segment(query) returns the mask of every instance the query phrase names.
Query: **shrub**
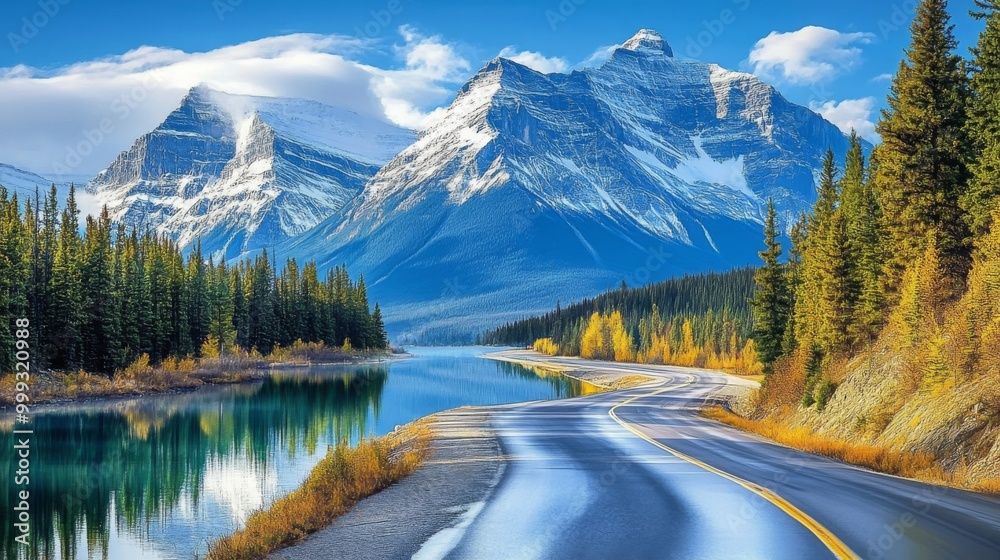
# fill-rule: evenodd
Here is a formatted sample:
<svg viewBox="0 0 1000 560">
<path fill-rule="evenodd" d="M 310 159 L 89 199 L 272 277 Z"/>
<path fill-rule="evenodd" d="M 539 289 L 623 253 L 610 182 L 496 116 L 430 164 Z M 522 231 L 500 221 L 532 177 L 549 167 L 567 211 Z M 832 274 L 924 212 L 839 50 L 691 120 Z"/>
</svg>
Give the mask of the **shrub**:
<svg viewBox="0 0 1000 560">
<path fill-rule="evenodd" d="M 213 335 L 209 335 L 200 347 L 200 353 L 203 358 L 218 358 L 221 354 L 221 347 L 219 339 Z"/>
<path fill-rule="evenodd" d="M 819 384 L 816 391 L 816 402 L 818 411 L 823 411 L 830 398 L 836 390 L 836 385 L 828 379 L 823 379 Z"/>
<path fill-rule="evenodd" d="M 558 347 L 551 338 L 543 338 L 535 341 L 533 347 L 534 351 L 551 356 L 554 356 L 558 354 Z"/>
<path fill-rule="evenodd" d="M 314 468 L 302 486 L 272 504 L 269 509 L 257 512 L 248 519 L 244 529 L 210 544 L 208 560 L 264 559 L 270 553 L 287 546 L 331 523 L 360 500 L 390 485 L 413 472 L 419 465 L 426 454 L 429 441 L 429 430 L 418 424 L 377 439 L 363 441 L 356 447 L 352 448 L 343 443 L 328 450 L 327 456 Z"/>
<path fill-rule="evenodd" d="M 150 359 L 149 355 L 144 353 L 122 371 L 121 376 L 130 381 L 136 382 L 149 379 L 153 373 L 153 369 L 150 365 Z"/>
</svg>

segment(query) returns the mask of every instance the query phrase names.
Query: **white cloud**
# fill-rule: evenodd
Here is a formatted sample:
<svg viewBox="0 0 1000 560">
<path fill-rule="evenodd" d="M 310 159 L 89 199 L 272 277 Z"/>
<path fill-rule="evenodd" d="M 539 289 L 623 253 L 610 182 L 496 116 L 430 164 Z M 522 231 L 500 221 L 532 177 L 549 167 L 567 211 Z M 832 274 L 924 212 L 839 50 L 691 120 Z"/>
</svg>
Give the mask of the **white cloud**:
<svg viewBox="0 0 1000 560">
<path fill-rule="evenodd" d="M 518 51 L 513 47 L 506 47 L 499 52 L 499 56 L 513 61 L 545 74 L 558 73 L 566 73 L 571 67 L 570 63 L 565 59 L 558 57 L 547 57 L 540 53 L 531 51 Z"/>
<path fill-rule="evenodd" d="M 143 46 L 123 54 L 46 70 L 21 65 L 0 69 L 0 98 L 4 102 L 0 115 L 0 161 L 48 176 L 57 173 L 92 175 L 108 164 L 140 135 L 154 128 L 175 108 L 187 90 L 200 83 L 229 93 L 304 98 L 386 118 L 404 126 L 418 127 L 431 110 L 449 101 L 454 91 L 453 83 L 463 80 L 470 64 L 440 37 L 425 37 L 405 26 L 399 30 L 404 43 L 393 48 L 400 63 L 392 68 L 379 68 L 357 62 L 362 55 L 378 52 L 379 45 L 372 40 L 333 35 L 295 34 L 267 38 L 208 51 L 191 53 L 175 49 Z"/>
<path fill-rule="evenodd" d="M 621 45 L 616 43 L 615 45 L 605 46 L 598 48 L 586 59 L 580 63 L 580 66 L 585 67 L 598 67 L 604 64 Z"/>
<path fill-rule="evenodd" d="M 455 47 L 447 43 L 439 36 L 425 37 L 412 27 L 404 25 L 398 29 L 405 42 L 402 46 L 395 46 L 396 55 L 404 61 L 404 68 L 387 70 L 371 67 L 365 67 L 374 77 L 373 90 L 380 100 L 385 114 L 392 121 L 403 126 L 418 129 L 427 127 L 441 111 L 439 107 L 428 113 L 424 108 L 449 99 L 454 92 L 454 85 L 466 80 L 471 64 L 457 52 Z"/>
<path fill-rule="evenodd" d="M 875 99 L 871 97 L 857 99 L 849 99 L 838 102 L 834 101 L 827 101 L 822 103 L 810 102 L 810 108 L 817 112 L 844 132 L 849 133 L 852 129 L 857 131 L 859 135 L 873 143 L 881 141 L 875 130 L 875 124 L 872 120 L 872 114 L 875 110 Z"/>
<path fill-rule="evenodd" d="M 894 74 L 884 73 L 872 78 L 873 83 L 874 82 L 890 81 L 894 78 Z"/>
<path fill-rule="evenodd" d="M 773 32 L 756 43 L 749 56 L 749 61 L 758 76 L 768 79 L 780 78 L 793 84 L 810 85 L 849 71 L 860 63 L 862 51 L 858 46 L 870 43 L 874 36 L 870 33 L 845 33 L 817 26 L 808 26 L 796 31 L 783 33 Z"/>
</svg>

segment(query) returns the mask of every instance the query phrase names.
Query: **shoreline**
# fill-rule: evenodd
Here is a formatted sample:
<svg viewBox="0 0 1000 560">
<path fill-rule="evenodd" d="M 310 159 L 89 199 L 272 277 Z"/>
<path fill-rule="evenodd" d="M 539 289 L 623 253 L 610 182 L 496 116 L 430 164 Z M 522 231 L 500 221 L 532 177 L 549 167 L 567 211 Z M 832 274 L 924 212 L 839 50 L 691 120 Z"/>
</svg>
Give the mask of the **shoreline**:
<svg viewBox="0 0 1000 560">
<path fill-rule="evenodd" d="M 569 366 L 546 361 L 537 361 L 522 360 L 506 355 L 513 352 L 524 352 L 524 350 L 502 350 L 481 355 L 483 358 L 520 365 L 529 369 L 536 368 L 551 372 L 595 386 L 606 392 L 628 389 L 655 382 L 655 378 L 643 375 L 618 373 L 608 370 L 607 371 L 579 369 Z"/>
<path fill-rule="evenodd" d="M 367 558 L 407 558 L 416 555 L 437 557 L 447 549 L 457 526 L 476 512 L 502 482 L 509 459 L 490 421 L 497 411 L 533 403 L 529 401 L 502 405 L 462 406 L 425 416 L 407 425 L 426 422 L 430 429 L 427 455 L 415 471 L 383 489 L 362 499 L 352 508 L 326 526 L 283 548 L 271 552 L 267 558 L 286 560 L 303 560 L 320 557 Z M 530 369 L 539 369 L 599 387 L 602 394 L 655 383 L 655 378 L 629 373 L 579 369 L 551 363 L 518 360 L 502 354 L 519 350 L 500 350 L 480 355 L 485 359 L 514 363 Z M 387 542 L 379 537 L 396 526 L 406 528 L 407 540 Z M 427 508 L 425 500 L 433 500 L 433 507 Z M 371 549 L 373 543 L 386 548 Z"/>
<path fill-rule="evenodd" d="M 210 543 L 205 560 L 230 560 L 262 558 L 295 545 L 335 523 L 367 498 L 378 494 L 410 476 L 425 464 L 433 441 L 436 417 L 432 415 L 411 422 L 377 438 L 363 439 L 356 447 L 349 447 L 346 443 L 329 447 L 326 455 L 312 470 L 300 486 L 251 516 L 240 530 L 219 537 Z"/>
<path fill-rule="evenodd" d="M 259 362 L 251 371 L 235 371 L 204 378 L 190 375 L 184 383 L 159 389 L 153 389 L 86 394 L 78 396 L 46 396 L 35 398 L 31 401 L 35 407 L 50 409 L 65 405 L 110 404 L 127 400 L 193 393 L 207 388 L 234 385 L 248 385 L 262 381 L 274 372 L 315 367 L 334 367 L 384 363 L 414 357 L 409 353 L 381 355 L 377 357 L 365 356 L 347 361 L 331 362 L 277 362 L 273 363 Z M 34 374 L 50 384 L 56 382 L 52 374 L 65 377 L 67 374 L 60 372 L 47 372 L 43 374 Z M 0 415 L 17 403 L 0 400 Z M 111 382 L 113 378 L 95 375 L 91 376 Z"/>
</svg>

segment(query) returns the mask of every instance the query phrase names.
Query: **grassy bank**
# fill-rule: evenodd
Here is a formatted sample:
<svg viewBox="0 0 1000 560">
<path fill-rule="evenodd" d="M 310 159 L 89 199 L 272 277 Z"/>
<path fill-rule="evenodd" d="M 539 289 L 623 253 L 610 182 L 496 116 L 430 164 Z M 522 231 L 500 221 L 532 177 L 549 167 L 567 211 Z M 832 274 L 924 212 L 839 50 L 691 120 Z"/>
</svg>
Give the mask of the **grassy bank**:
<svg viewBox="0 0 1000 560">
<path fill-rule="evenodd" d="M 748 432 L 756 434 L 786 446 L 864 467 L 879 472 L 981 492 L 1000 493 L 1000 479 L 970 479 L 962 471 L 948 472 L 943 469 L 935 456 L 928 453 L 898 451 L 887 447 L 855 443 L 818 434 L 806 427 L 792 427 L 768 418 L 757 420 L 745 418 L 720 407 L 711 407 L 702 412 L 705 416 Z"/>
<path fill-rule="evenodd" d="M 412 473 L 421 463 L 426 456 L 430 440 L 430 428 L 426 421 L 419 421 L 380 438 L 363 441 L 354 449 L 343 444 L 329 450 L 327 455 L 313 470 L 300 488 L 273 503 L 268 509 L 257 512 L 249 518 L 244 529 L 211 543 L 207 559 L 212 560 L 230 560 L 261 559 L 275 551 L 293 544 L 305 536 L 331 524 L 336 518 L 344 514 L 360 500 L 385 488 Z"/>
<path fill-rule="evenodd" d="M 73 372 L 43 371 L 33 373 L 29 385 L 29 396 L 34 403 L 87 398 L 141 395 L 193 388 L 206 384 L 238 383 L 262 378 L 268 374 L 271 367 L 283 365 L 304 365 L 324 363 L 350 363 L 372 358 L 379 354 L 340 347 L 332 347 L 317 343 L 298 342 L 288 347 L 279 347 L 266 356 L 236 348 L 224 355 L 208 356 L 201 358 L 169 358 L 158 364 L 151 365 L 147 356 L 142 356 L 126 368 L 110 376 L 92 374 L 82 370 Z M 14 403 L 16 380 L 12 373 L 0 378 L 0 405 L 10 405 Z"/>
</svg>

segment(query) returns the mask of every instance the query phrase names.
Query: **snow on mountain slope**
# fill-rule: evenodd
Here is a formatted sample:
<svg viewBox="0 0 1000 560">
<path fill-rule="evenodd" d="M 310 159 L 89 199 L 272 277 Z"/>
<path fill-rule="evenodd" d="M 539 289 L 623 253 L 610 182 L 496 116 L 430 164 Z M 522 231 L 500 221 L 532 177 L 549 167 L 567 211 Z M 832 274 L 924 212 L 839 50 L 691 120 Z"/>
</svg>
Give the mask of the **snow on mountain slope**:
<svg viewBox="0 0 1000 560">
<path fill-rule="evenodd" d="M 269 247 L 306 231 L 342 208 L 380 167 L 413 140 L 413 133 L 367 116 L 305 100 L 230 95 L 201 86 L 192 89 L 160 126 L 139 139 L 87 185 L 87 189 L 110 208 L 113 218 L 139 228 L 153 228 L 176 239 L 185 248 L 200 240 L 204 251 L 231 258 L 256 249 Z"/>
<path fill-rule="evenodd" d="M 0 185 L 6 188 L 9 195 L 16 193 L 21 201 L 27 197 L 35 198 L 36 186 L 42 195 L 47 194 L 52 182 L 36 174 L 6 164 L 0 163 Z"/>
<path fill-rule="evenodd" d="M 493 59 L 462 88 L 441 119 L 386 165 L 367 184 L 363 192 L 338 215 L 279 247 L 279 254 L 317 257 L 324 266 L 346 261 L 365 273 L 372 293 L 383 303 L 389 323 L 402 338 L 477 329 L 617 285 L 624 279 L 633 285 L 686 272 L 727 268 L 756 261 L 764 204 L 772 197 L 787 218 L 807 209 L 815 199 L 814 175 L 828 147 L 843 157 L 848 141 L 836 127 L 812 111 L 788 102 L 773 88 L 751 75 L 724 70 L 716 65 L 674 58 L 669 45 L 655 31 L 643 30 L 623 44 L 601 67 L 567 74 L 542 74 L 504 58 Z"/>
<path fill-rule="evenodd" d="M 64 205 L 68 196 L 70 184 L 77 185 L 75 193 L 77 205 L 85 214 L 98 214 L 101 207 L 85 192 L 80 188 L 90 178 L 78 175 L 43 177 L 35 173 L 23 170 L 7 164 L 0 163 L 0 185 L 7 189 L 9 197 L 15 193 L 22 202 L 30 198 L 34 200 L 37 196 L 44 197 L 50 194 L 51 185 L 56 185 L 56 196 L 59 204 Z"/>
</svg>

